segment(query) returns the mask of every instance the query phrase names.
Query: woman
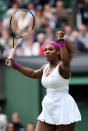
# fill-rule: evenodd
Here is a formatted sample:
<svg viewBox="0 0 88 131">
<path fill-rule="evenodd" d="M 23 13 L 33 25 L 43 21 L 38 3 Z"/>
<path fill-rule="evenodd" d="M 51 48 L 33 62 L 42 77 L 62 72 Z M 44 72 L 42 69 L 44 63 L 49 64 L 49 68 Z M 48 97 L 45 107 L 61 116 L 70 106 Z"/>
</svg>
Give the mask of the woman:
<svg viewBox="0 0 88 131">
<path fill-rule="evenodd" d="M 47 94 L 44 98 L 42 104 L 43 109 L 42 112 L 38 118 L 39 121 L 38 122 L 36 129 L 36 131 L 56 131 L 57 128 L 57 131 L 75 131 L 75 122 L 79 121 L 81 120 L 81 116 L 77 106 L 74 100 L 68 92 L 69 90 L 69 86 L 68 86 L 70 78 L 70 62 L 72 57 L 72 53 L 76 52 L 75 51 L 73 47 L 69 41 L 63 39 L 64 33 L 65 32 L 59 31 L 56 34 L 56 41 L 51 41 L 46 45 L 44 53 L 46 58 L 49 63 L 43 66 L 38 70 L 34 70 L 29 68 L 24 67 L 14 62 L 14 60 L 7 59 L 6 62 L 11 62 L 11 67 L 12 67 L 20 72 L 25 75 L 32 78 L 42 78 L 42 82 L 43 86 L 47 88 Z"/>
</svg>

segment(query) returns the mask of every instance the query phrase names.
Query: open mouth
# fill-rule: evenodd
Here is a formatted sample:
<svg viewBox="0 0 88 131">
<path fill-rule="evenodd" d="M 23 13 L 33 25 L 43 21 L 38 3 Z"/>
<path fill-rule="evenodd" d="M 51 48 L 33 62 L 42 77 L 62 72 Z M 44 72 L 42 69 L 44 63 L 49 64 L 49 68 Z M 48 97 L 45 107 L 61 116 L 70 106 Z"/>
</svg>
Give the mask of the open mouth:
<svg viewBox="0 0 88 131">
<path fill-rule="evenodd" d="M 50 56 L 49 55 L 45 55 L 46 59 L 50 59 Z"/>
<path fill-rule="evenodd" d="M 47 56 L 47 58 L 51 56 L 47 55 L 45 55 L 46 58 Z"/>
</svg>

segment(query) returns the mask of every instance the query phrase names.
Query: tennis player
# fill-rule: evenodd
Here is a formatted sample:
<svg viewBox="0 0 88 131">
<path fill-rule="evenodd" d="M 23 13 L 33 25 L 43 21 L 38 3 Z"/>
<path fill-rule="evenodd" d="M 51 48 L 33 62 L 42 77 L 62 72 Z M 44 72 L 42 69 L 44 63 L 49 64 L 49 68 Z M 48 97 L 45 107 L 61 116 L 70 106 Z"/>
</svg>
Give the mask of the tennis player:
<svg viewBox="0 0 88 131">
<path fill-rule="evenodd" d="M 33 78 L 42 78 L 42 84 L 46 89 L 47 87 L 47 94 L 44 98 L 42 102 L 42 111 L 38 118 L 38 123 L 36 127 L 36 131 L 56 131 L 57 128 L 57 131 L 75 131 L 75 124 L 76 122 L 81 120 L 81 116 L 78 108 L 77 105 L 72 97 L 69 93 L 69 81 L 71 76 L 70 69 L 70 62 L 72 58 L 72 54 L 76 51 L 75 50 L 71 43 L 67 40 L 63 38 L 65 32 L 59 31 L 57 32 L 56 33 L 56 39 L 57 40 L 48 42 L 46 45 L 44 53 L 46 58 L 48 62 L 49 63 L 43 66 L 38 70 L 34 70 L 29 68 L 24 67 L 16 63 L 15 62 L 13 59 L 6 59 L 6 63 L 11 62 L 10 66 L 17 70 L 26 76 Z"/>
</svg>

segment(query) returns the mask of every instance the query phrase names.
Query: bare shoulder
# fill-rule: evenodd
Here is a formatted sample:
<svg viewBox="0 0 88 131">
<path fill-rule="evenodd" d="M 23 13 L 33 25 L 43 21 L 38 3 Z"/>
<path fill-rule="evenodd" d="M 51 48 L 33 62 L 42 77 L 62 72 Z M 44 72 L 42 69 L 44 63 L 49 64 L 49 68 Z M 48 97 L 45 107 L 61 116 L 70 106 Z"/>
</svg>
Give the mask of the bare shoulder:
<svg viewBox="0 0 88 131">
<path fill-rule="evenodd" d="M 44 69 L 46 65 L 44 65 L 41 67 L 44 71 Z"/>
<path fill-rule="evenodd" d="M 44 65 L 39 69 L 43 72 L 44 69 L 46 65 Z"/>
<path fill-rule="evenodd" d="M 70 77 L 70 64 L 71 63 L 67 64 L 64 65 L 62 61 L 61 61 L 59 65 L 58 70 L 61 76 L 65 79 L 69 79 Z"/>
<path fill-rule="evenodd" d="M 39 71 L 37 72 L 43 72 L 45 66 L 44 64 L 42 67 L 39 68 L 41 69 L 35 70 L 35 72 Z"/>
</svg>

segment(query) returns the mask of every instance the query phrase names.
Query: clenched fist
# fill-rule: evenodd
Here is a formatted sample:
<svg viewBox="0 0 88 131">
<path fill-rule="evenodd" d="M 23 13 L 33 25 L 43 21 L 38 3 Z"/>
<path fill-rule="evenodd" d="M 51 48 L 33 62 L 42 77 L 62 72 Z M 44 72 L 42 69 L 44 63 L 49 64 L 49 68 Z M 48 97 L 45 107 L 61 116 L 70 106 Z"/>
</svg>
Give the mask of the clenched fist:
<svg viewBox="0 0 88 131">
<path fill-rule="evenodd" d="M 60 39 L 58 38 L 63 38 L 65 33 L 62 31 L 57 31 L 56 34 L 56 40 Z"/>
</svg>

